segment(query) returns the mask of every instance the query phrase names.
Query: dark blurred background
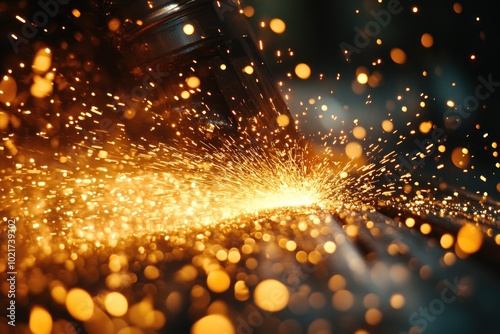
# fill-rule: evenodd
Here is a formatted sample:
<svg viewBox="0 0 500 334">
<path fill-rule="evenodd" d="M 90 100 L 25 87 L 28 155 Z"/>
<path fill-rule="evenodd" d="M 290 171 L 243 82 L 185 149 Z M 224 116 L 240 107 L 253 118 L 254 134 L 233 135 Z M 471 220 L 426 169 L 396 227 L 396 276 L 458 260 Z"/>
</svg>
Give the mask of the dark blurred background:
<svg viewBox="0 0 500 334">
<path fill-rule="evenodd" d="M 413 173 L 413 178 L 436 182 L 443 181 L 473 193 L 499 199 L 500 186 L 498 150 L 500 94 L 496 85 L 491 93 L 467 119 L 458 119 L 454 109 L 475 94 L 476 86 L 481 83 L 478 77 L 500 82 L 500 72 L 497 64 L 500 55 L 497 12 L 492 1 L 375 1 L 246 0 L 241 2 L 257 40 L 264 42 L 263 55 L 277 82 L 283 82 L 281 88 L 292 112 L 299 119 L 303 131 L 315 140 L 330 132 L 335 136 L 347 135 L 352 140 L 352 127 L 359 124 L 368 131 L 363 145 L 365 149 L 382 138 L 385 153 L 393 150 L 404 156 L 419 148 L 414 141 L 430 138 L 431 132 L 423 133 L 419 128 L 420 123 L 430 121 L 434 129 L 444 129 L 446 138 L 444 153 L 435 149 Z M 81 98 L 91 90 L 107 89 L 120 85 L 120 69 L 117 65 L 117 55 L 107 40 L 109 32 L 105 18 L 89 1 L 73 1 L 59 5 L 58 13 L 26 43 L 19 44 L 19 52 L 15 52 L 7 35 L 22 31 L 22 24 L 17 16 L 30 19 L 40 10 L 40 3 L 33 1 L 0 1 L 0 71 L 3 75 L 13 68 L 18 73 L 20 61 L 30 66 L 35 53 L 41 48 L 47 46 L 53 50 L 53 63 L 61 64 L 59 71 L 71 85 L 72 75 L 90 83 L 76 92 Z M 390 16 L 390 22 L 370 37 L 368 42 L 347 60 L 339 45 L 356 46 L 356 35 L 376 20 L 371 12 L 387 11 L 389 5 L 401 10 Z M 298 63 L 306 63 L 311 69 L 311 76 L 306 80 L 298 79 L 293 70 Z M 455 148 L 467 148 L 466 165 L 458 166 L 451 158 Z M 283 33 L 273 32 L 269 25 L 273 18 L 280 18 L 287 26 Z M 382 131 L 381 122 L 387 119 L 393 120 L 395 135 Z M 391 56 L 391 49 L 403 50 L 406 59 L 397 63 Z M 421 44 L 424 33 L 432 35 L 433 43 L 429 48 Z M 374 79 L 363 85 L 356 79 L 361 72 Z M 0 101 L 0 109 L 14 113 L 17 109 Z M 59 94 L 70 99 L 74 93 L 61 89 Z M 325 104 L 328 110 L 320 109 Z"/>
</svg>

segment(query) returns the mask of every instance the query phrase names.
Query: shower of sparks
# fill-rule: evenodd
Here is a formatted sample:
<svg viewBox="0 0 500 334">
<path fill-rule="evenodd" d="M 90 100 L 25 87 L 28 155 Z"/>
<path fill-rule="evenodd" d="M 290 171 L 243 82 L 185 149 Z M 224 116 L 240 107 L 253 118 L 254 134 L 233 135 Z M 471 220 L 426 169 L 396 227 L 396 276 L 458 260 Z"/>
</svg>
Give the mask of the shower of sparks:
<svg viewBox="0 0 500 334">
<path fill-rule="evenodd" d="M 315 206 L 325 208 L 332 208 L 347 203 L 353 203 L 356 197 L 361 198 L 373 190 L 374 164 L 360 167 L 335 161 L 331 155 L 325 154 L 322 159 L 306 157 L 307 149 L 299 147 L 282 155 L 255 149 L 243 151 L 228 145 L 214 153 L 196 154 L 189 151 L 164 145 L 148 149 L 139 148 L 121 148 L 122 156 L 112 157 L 106 152 L 88 150 L 84 160 L 79 163 L 86 168 L 62 169 L 53 164 L 38 165 L 35 159 L 26 164 L 17 163 L 12 173 L 4 173 L 3 187 L 10 190 L 4 197 L 5 203 L 11 203 L 5 208 L 30 223 L 39 240 L 61 234 L 72 240 L 82 239 L 115 242 L 121 236 L 164 232 L 216 224 L 221 221 L 245 214 L 257 214 L 262 211 L 283 207 Z"/>
<path fill-rule="evenodd" d="M 197 143 L 197 148 L 150 141 L 152 131 L 166 128 L 161 115 L 150 113 L 156 105 L 147 99 L 118 114 L 117 108 L 128 104 L 119 98 L 121 91 L 109 91 L 110 81 L 99 66 L 68 50 L 68 42 L 61 42 L 61 50 L 38 45 L 34 54 L 6 72 L 0 80 L 0 130 L 2 134 L 0 176 L 2 224 L 0 239 L 3 252 L 7 217 L 16 217 L 18 331 L 44 333 L 144 333 L 167 332 L 200 334 L 255 332 L 292 333 L 390 333 L 396 328 L 418 333 L 419 326 L 408 327 L 408 315 L 437 298 L 429 291 L 440 290 L 442 281 L 457 277 L 461 301 L 445 307 L 465 320 L 468 314 L 458 306 L 472 299 L 474 306 L 490 305 L 472 292 L 481 284 L 495 299 L 497 288 L 465 260 L 474 255 L 494 264 L 500 246 L 499 203 L 486 193 L 437 181 L 439 172 L 452 169 L 468 177 L 479 164 L 476 154 L 483 149 L 494 160 L 494 170 L 498 170 L 498 140 L 481 133 L 484 145 L 453 145 L 433 132 L 441 126 L 426 118 L 426 112 L 435 106 L 435 97 L 408 84 L 385 102 L 386 114 L 374 125 L 365 120 L 343 121 L 342 113 L 355 107 L 338 103 L 335 88 L 327 94 L 298 97 L 285 80 L 278 83 L 287 101 L 301 106 L 293 120 L 278 116 L 278 125 L 287 126 L 292 120 L 307 128 L 310 124 L 313 141 L 305 145 L 271 149 L 242 147 L 228 140 L 221 148 Z M 407 49 L 391 45 L 385 58 L 376 56 L 365 65 L 350 69 L 353 78 L 350 88 L 368 110 L 385 79 L 382 64 L 406 65 L 413 56 Z M 294 61 L 295 52 L 290 48 L 274 51 L 279 64 L 294 60 L 286 77 L 303 80 L 329 79 L 308 64 Z M 260 22 L 260 28 L 284 36 L 293 29 L 279 18 Z M 200 91 L 200 78 L 190 75 L 179 98 L 186 99 Z M 432 49 L 440 39 L 423 31 L 419 43 L 426 49 Z M 499 193 L 498 171 L 472 177 L 480 183 L 495 182 Z M 1 296 L 5 294 L 6 257 L 0 258 Z M 441 108 L 455 109 L 460 102 L 447 95 Z M 430 176 L 416 168 L 437 162 Z M 444 70 L 438 67 L 422 71 L 422 79 Z M 121 22 L 114 18 L 107 23 L 110 31 L 119 29 Z M 188 36 L 197 33 L 194 25 L 186 24 L 183 31 Z M 0 332 L 9 331 L 3 313 L 0 317 Z M 247 5 L 241 12 L 251 18 L 256 10 Z M 259 50 L 269 48 L 265 35 L 258 43 Z M 425 9 L 413 6 L 407 10 L 422 16 Z M 77 20 L 86 13 L 75 8 L 70 11 Z M 347 86 L 344 72 L 333 79 Z M 453 13 L 462 14 L 462 4 L 453 4 Z M 446 131 L 456 126 L 447 118 L 443 127 Z M 255 68 L 246 65 L 242 71 L 252 76 Z M 72 38 L 80 42 L 86 38 L 78 31 Z M 377 37 L 373 45 L 390 44 Z M 15 20 L 25 24 L 25 18 L 15 14 Z M 473 52 L 469 60 L 476 61 L 479 53 Z M 449 88 L 453 93 L 457 86 L 454 81 Z M 480 123 L 472 131 L 482 132 Z"/>
</svg>

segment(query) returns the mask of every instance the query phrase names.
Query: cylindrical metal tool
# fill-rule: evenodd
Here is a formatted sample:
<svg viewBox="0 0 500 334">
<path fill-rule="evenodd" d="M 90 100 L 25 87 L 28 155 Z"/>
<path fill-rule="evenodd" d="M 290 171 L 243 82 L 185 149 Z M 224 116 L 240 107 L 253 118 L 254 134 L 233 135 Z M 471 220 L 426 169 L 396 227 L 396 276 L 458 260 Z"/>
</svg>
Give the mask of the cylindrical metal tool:
<svg viewBox="0 0 500 334">
<path fill-rule="evenodd" d="M 219 1 L 209 0 L 114 0 L 107 2 L 109 15 L 120 27 L 115 34 L 118 47 L 128 68 L 145 90 L 157 93 L 159 104 L 155 111 L 166 116 L 169 126 L 167 130 L 195 140 L 230 136 L 231 138 L 266 145 L 285 145 L 298 137 L 291 115 L 259 53 L 251 36 L 249 27 L 237 3 L 226 0 Z"/>
</svg>

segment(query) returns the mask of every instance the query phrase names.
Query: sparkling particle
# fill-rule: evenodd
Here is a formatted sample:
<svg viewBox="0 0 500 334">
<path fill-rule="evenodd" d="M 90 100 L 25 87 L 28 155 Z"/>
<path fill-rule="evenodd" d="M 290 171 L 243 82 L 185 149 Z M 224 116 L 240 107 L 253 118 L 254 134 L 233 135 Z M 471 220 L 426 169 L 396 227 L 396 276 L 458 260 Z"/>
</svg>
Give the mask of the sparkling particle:
<svg viewBox="0 0 500 334">
<path fill-rule="evenodd" d="M 212 314 L 206 316 L 195 322 L 191 329 L 191 334 L 234 334 L 235 332 L 234 326 L 228 318 L 222 315 L 218 314 Z"/>
<path fill-rule="evenodd" d="M 278 34 L 281 34 L 285 32 L 286 28 L 285 22 L 282 20 L 278 18 L 275 18 L 270 21 L 270 27 L 272 31 Z"/>
<path fill-rule="evenodd" d="M 243 68 L 243 72 L 250 75 L 254 73 L 254 68 L 252 66 L 248 65 Z"/>
<path fill-rule="evenodd" d="M 49 70 L 51 66 L 51 59 L 52 57 L 50 49 L 46 48 L 39 50 L 36 54 L 33 63 L 33 69 L 35 73 L 42 74 Z"/>
<path fill-rule="evenodd" d="M 363 152 L 363 147 L 357 142 L 351 142 L 347 144 L 345 150 L 346 155 L 351 159 L 354 159 L 359 158 L 362 156 Z"/>
<path fill-rule="evenodd" d="M 113 32 L 115 32 L 120 28 L 121 24 L 120 20 L 116 18 L 112 18 L 108 23 L 108 29 Z"/>
<path fill-rule="evenodd" d="M 276 120 L 279 126 L 284 127 L 288 126 L 290 124 L 290 120 L 288 116 L 286 114 L 282 114 L 278 116 Z"/>
<path fill-rule="evenodd" d="M 476 253 L 481 248 L 483 241 L 483 234 L 481 230 L 473 224 L 467 223 L 461 227 L 457 236 L 457 245 L 463 253 L 469 254 Z"/>
<path fill-rule="evenodd" d="M 189 36 L 193 34 L 195 31 L 195 29 L 193 25 L 191 24 L 185 24 L 182 29 L 184 33 L 185 34 Z"/>
<path fill-rule="evenodd" d="M 29 321 L 29 327 L 32 333 L 37 334 L 50 334 L 52 330 L 53 324 L 52 318 L 48 311 L 44 308 L 39 306 L 35 306 L 31 311 Z"/>
<path fill-rule="evenodd" d="M 275 312 L 279 311 L 283 309 L 287 306 L 290 296 L 289 292 L 286 286 L 282 283 L 276 280 L 272 279 L 268 279 L 259 283 L 255 289 L 254 294 L 254 299 L 257 306 L 263 310 L 270 312 Z"/>
<path fill-rule="evenodd" d="M 324 245 L 324 248 L 327 253 L 331 254 L 335 252 L 336 248 L 336 247 L 335 243 L 331 241 L 327 241 Z"/>
<path fill-rule="evenodd" d="M 461 147 L 457 147 L 452 151 L 451 158 L 453 163 L 457 168 L 464 169 L 468 167 L 470 163 L 470 157 L 468 153 L 468 150 Z"/>
<path fill-rule="evenodd" d="M 116 317 L 120 317 L 126 314 L 128 309 L 128 303 L 126 299 L 121 293 L 116 292 L 112 292 L 107 295 L 106 295 L 104 303 L 107 312 L 111 315 Z"/>
<path fill-rule="evenodd" d="M 91 297 L 88 292 L 82 289 L 78 288 L 72 288 L 68 293 L 66 297 L 66 307 L 71 316 L 78 320 L 82 321 L 86 321 L 91 318 L 94 312 L 94 305 Z"/>
<path fill-rule="evenodd" d="M 247 17 L 252 17 L 255 13 L 255 9 L 251 6 L 247 6 L 243 8 L 243 14 Z"/>
<path fill-rule="evenodd" d="M 366 136 L 366 131 L 364 127 L 360 126 L 356 126 L 353 130 L 353 134 L 356 139 L 360 139 L 360 140 L 365 138 Z"/>
<path fill-rule="evenodd" d="M 395 293 L 397 294 L 393 294 L 390 299 L 390 304 L 392 308 L 397 309 L 401 309 L 405 304 L 405 299 L 403 295 L 399 293 Z"/>
<path fill-rule="evenodd" d="M 189 87 L 195 89 L 199 87 L 201 83 L 201 82 L 199 78 L 195 76 L 191 76 L 186 79 L 186 82 Z"/>
<path fill-rule="evenodd" d="M 304 80 L 309 78 L 311 74 L 311 70 L 309 66 L 307 64 L 303 63 L 299 63 L 295 68 L 295 73 L 299 78 Z"/>
<path fill-rule="evenodd" d="M 360 73 L 357 77 L 357 81 L 361 84 L 364 84 L 368 83 L 368 75 L 364 73 Z"/>
<path fill-rule="evenodd" d="M 402 49 L 398 48 L 393 48 L 390 52 L 390 56 L 393 61 L 398 64 L 403 64 L 406 62 L 407 58 L 406 54 Z"/>
<path fill-rule="evenodd" d="M 230 286 L 230 278 L 228 274 L 223 270 L 215 270 L 211 272 L 210 272 L 207 277 L 207 285 L 210 290 L 216 293 L 221 293 L 227 291 Z"/>
<path fill-rule="evenodd" d="M 384 120 L 382 123 L 382 127 L 385 132 L 392 132 L 394 127 L 392 122 L 389 120 Z"/>
<path fill-rule="evenodd" d="M 421 43 L 424 47 L 429 48 L 433 46 L 434 42 L 434 40 L 431 34 L 427 33 L 424 33 L 421 37 Z"/>
<path fill-rule="evenodd" d="M 346 290 L 340 290 L 334 293 L 332 300 L 332 303 L 335 308 L 340 311 L 346 311 L 350 309 L 353 306 L 354 302 L 354 296 L 350 291 Z"/>
</svg>

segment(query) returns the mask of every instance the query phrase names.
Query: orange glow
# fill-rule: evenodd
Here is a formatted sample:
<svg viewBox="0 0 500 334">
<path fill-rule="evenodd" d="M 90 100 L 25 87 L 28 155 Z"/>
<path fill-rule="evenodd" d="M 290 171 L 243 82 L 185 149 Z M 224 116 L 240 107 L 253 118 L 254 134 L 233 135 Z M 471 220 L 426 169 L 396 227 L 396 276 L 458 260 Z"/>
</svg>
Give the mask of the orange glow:
<svg viewBox="0 0 500 334">
<path fill-rule="evenodd" d="M 393 294 L 390 299 L 390 305 L 395 309 L 401 309 L 405 304 L 405 299 L 403 295 L 398 293 L 394 294 Z"/>
<path fill-rule="evenodd" d="M 275 18 L 270 21 L 270 27 L 272 31 L 278 34 L 283 34 L 286 29 L 286 25 L 284 21 L 278 18 Z"/>
<path fill-rule="evenodd" d="M 394 127 L 392 121 L 388 120 L 384 120 L 382 123 L 382 129 L 386 132 L 392 132 Z"/>
<path fill-rule="evenodd" d="M 295 73 L 299 78 L 304 80 L 309 78 L 311 74 L 311 70 L 309 66 L 307 64 L 303 63 L 299 63 L 295 68 Z"/>
<path fill-rule="evenodd" d="M 223 315 L 217 314 L 212 314 L 204 317 L 199 320 L 195 323 L 191 329 L 191 334 L 222 334 L 220 333 L 229 334 L 234 334 L 235 330 L 233 325 L 229 319 Z"/>
<path fill-rule="evenodd" d="M 37 334 L 50 334 L 52 330 L 53 323 L 52 318 L 48 311 L 44 307 L 35 306 L 31 311 L 29 321 L 29 327 L 32 333 Z"/>
<path fill-rule="evenodd" d="M 429 48 L 433 46 L 434 40 L 432 35 L 428 33 L 424 33 L 421 38 L 421 43 L 424 47 Z"/>
<path fill-rule="evenodd" d="M 419 126 L 419 131 L 424 134 L 426 134 L 430 132 L 432 128 L 433 125 L 431 121 L 425 121 L 427 122 L 422 122 Z"/>
<path fill-rule="evenodd" d="M 228 274 L 223 270 L 218 270 L 213 271 L 208 274 L 207 281 L 207 285 L 210 290 L 216 293 L 221 293 L 229 289 L 230 283 L 230 278 Z"/>
<path fill-rule="evenodd" d="M 393 61 L 398 64 L 403 64 L 405 63 L 407 59 L 407 55 L 406 54 L 402 49 L 398 48 L 393 48 L 390 52 L 390 56 Z"/>
<path fill-rule="evenodd" d="M 334 293 L 332 300 L 332 303 L 335 308 L 340 311 L 346 311 L 350 309 L 353 306 L 354 302 L 354 296 L 350 291 L 342 289 Z"/>
<path fill-rule="evenodd" d="M 276 312 L 284 309 L 287 305 L 290 297 L 289 292 L 286 286 L 282 283 L 276 280 L 272 279 L 268 279 L 259 283 L 255 289 L 254 293 L 254 297 L 256 305 L 263 310 L 270 312 Z"/>
<path fill-rule="evenodd" d="M 104 304 L 107 312 L 111 315 L 116 317 L 120 317 L 126 314 L 126 313 L 128 309 L 128 303 L 125 297 L 121 294 L 117 292 L 110 292 L 105 298 Z"/>
<path fill-rule="evenodd" d="M 355 138 L 360 140 L 365 138 L 366 136 L 366 131 L 364 127 L 360 126 L 356 126 L 353 130 L 353 135 Z"/>
<path fill-rule="evenodd" d="M 345 150 L 345 152 L 347 156 L 351 159 L 354 159 L 359 158 L 362 156 L 363 152 L 363 147 L 357 142 L 350 142 L 346 145 Z"/>
<path fill-rule="evenodd" d="M 247 17 L 252 17 L 255 13 L 255 9 L 251 6 L 245 6 L 247 7 L 243 8 L 243 14 Z"/>
<path fill-rule="evenodd" d="M 453 4 L 453 8 L 454 12 L 458 14 L 462 13 L 463 9 L 462 5 L 459 3 L 457 2 Z"/>
<path fill-rule="evenodd" d="M 78 288 L 72 288 L 68 293 L 66 297 L 66 307 L 71 316 L 76 319 L 81 321 L 85 321 L 89 320 L 92 316 L 94 312 L 94 306 L 93 301 L 91 297 L 88 292 L 82 289 Z"/>
<path fill-rule="evenodd" d="M 445 234 L 441 236 L 440 242 L 441 246 L 445 249 L 451 248 L 454 242 L 454 237 L 450 234 Z"/>
<path fill-rule="evenodd" d="M 114 18 L 108 22 L 108 29 L 113 32 L 117 31 L 121 25 L 120 19 Z"/>
<path fill-rule="evenodd" d="M 470 162 L 470 155 L 468 154 L 468 150 L 460 147 L 456 147 L 452 152 L 451 158 L 454 165 L 458 168 L 463 169 L 467 168 Z"/>
<path fill-rule="evenodd" d="M 360 73 L 357 77 L 357 81 L 361 84 L 366 84 L 368 82 L 368 78 L 367 74 L 363 73 Z"/>
<path fill-rule="evenodd" d="M 460 228 L 457 238 L 457 244 L 461 251 L 467 254 L 471 254 L 477 252 L 481 248 L 483 240 L 483 234 L 480 229 L 471 223 L 467 223 Z"/>
<path fill-rule="evenodd" d="M 195 29 L 193 25 L 191 24 L 185 24 L 182 29 L 183 29 L 183 31 L 186 35 L 190 36 L 191 35 L 195 32 Z"/>
<path fill-rule="evenodd" d="M 195 76 L 191 76 L 186 79 L 186 83 L 189 87 L 194 89 L 199 87 L 201 82 L 199 78 Z"/>
</svg>

